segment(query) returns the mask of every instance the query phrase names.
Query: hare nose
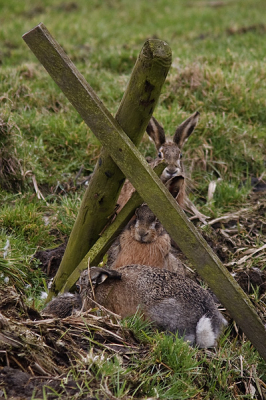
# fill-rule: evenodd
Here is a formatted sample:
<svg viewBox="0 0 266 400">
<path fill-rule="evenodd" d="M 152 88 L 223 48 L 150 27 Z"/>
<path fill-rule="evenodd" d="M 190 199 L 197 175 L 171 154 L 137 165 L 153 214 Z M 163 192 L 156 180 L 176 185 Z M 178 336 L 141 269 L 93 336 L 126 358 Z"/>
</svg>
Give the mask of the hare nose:
<svg viewBox="0 0 266 400">
<path fill-rule="evenodd" d="M 166 168 L 166 170 L 167 174 L 172 175 L 174 175 L 178 170 L 178 168 L 176 167 L 170 167 Z"/>
<path fill-rule="evenodd" d="M 145 238 L 148 236 L 148 232 L 146 231 L 142 231 L 144 230 L 140 231 L 139 232 L 140 241 L 142 242 L 145 242 Z"/>
</svg>

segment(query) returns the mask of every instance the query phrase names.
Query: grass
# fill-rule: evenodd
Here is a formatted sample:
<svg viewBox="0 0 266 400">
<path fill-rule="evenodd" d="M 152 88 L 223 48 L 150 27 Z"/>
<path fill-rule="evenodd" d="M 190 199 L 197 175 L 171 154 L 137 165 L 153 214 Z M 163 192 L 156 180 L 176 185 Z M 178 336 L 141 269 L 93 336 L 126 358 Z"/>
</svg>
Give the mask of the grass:
<svg viewBox="0 0 266 400">
<path fill-rule="evenodd" d="M 142 353 L 131 357 L 129 361 L 125 364 L 122 356 L 115 354 L 111 355 L 104 352 L 100 353 L 92 348 L 82 360 L 77 361 L 75 366 L 62 381 L 59 390 L 47 387 L 43 390 L 47 397 L 52 394 L 56 394 L 56 398 L 65 398 L 68 386 L 77 386 L 75 398 L 84 398 L 84 396 L 93 396 L 100 399 L 102 395 L 112 399 L 149 398 L 156 399 L 213 399 L 252 398 L 252 394 L 255 388 L 261 394 L 261 383 L 265 378 L 265 370 L 264 365 L 250 344 L 240 337 L 232 340 L 230 330 L 224 335 L 217 350 L 201 350 L 191 347 L 181 339 L 173 335 L 167 335 L 160 333 L 151 333 L 149 326 L 145 326 L 137 314 L 130 323 L 133 329 L 142 325 L 142 333 L 148 341 Z M 37 400 L 38 396 L 32 398 Z"/>
<path fill-rule="evenodd" d="M 201 211 L 213 217 L 244 207 L 251 190 L 250 177 L 258 178 L 265 174 L 266 126 L 265 102 L 266 94 L 265 64 L 266 44 L 265 5 L 263 0 L 225 1 L 215 7 L 213 2 L 198 0 L 191 1 L 157 0 L 150 2 L 120 0 L 63 2 L 59 0 L 30 1 L 0 0 L 1 13 L 0 56 L 0 250 L 3 257 L 0 264 L 0 285 L 12 284 L 38 304 L 41 291 L 45 288 L 44 275 L 31 260 L 36 250 L 54 247 L 63 242 L 69 235 L 77 214 L 85 188 L 81 183 L 93 170 L 100 148 L 97 140 L 25 44 L 21 36 L 42 21 L 61 45 L 107 107 L 114 114 L 117 110 L 132 69 L 143 44 L 147 38 L 156 37 L 167 41 L 172 49 L 173 63 L 165 83 L 155 114 L 170 136 L 174 133 L 175 127 L 197 109 L 201 114 L 200 123 L 184 148 L 184 161 L 190 182 L 191 198 Z M 109 389 L 115 398 L 149 396 L 156 398 L 201 398 L 228 399 L 237 396 L 252 398 L 252 387 L 260 399 L 260 381 L 265 381 L 265 366 L 249 343 L 241 337 L 227 336 L 214 353 L 189 348 L 178 339 L 154 333 L 142 326 L 138 318 L 130 325 L 141 341 L 152 349 L 152 356 L 136 360 L 128 369 L 120 365 L 118 358 L 105 361 L 104 368 L 94 363 L 89 368 L 91 372 L 90 379 L 97 380 L 103 391 Z M 156 152 L 145 136 L 140 147 L 142 154 L 154 156 Z M 213 180 L 217 183 L 213 199 L 208 201 L 208 187 Z M 257 239 L 259 247 L 266 243 L 263 230 Z M 264 301 L 254 288 L 254 302 Z M 84 380 L 84 385 L 90 386 L 90 380 Z M 256 260 L 250 262 L 256 267 Z"/>
</svg>

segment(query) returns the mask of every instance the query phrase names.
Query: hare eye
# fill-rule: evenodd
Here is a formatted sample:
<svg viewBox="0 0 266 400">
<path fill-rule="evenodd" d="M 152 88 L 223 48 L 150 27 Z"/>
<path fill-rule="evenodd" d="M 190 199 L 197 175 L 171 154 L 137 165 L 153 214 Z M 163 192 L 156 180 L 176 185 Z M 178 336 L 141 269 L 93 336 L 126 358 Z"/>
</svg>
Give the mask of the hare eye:
<svg viewBox="0 0 266 400">
<path fill-rule="evenodd" d="M 180 158 L 181 160 L 183 156 L 181 152 L 180 154 Z"/>
<path fill-rule="evenodd" d="M 162 154 L 159 150 L 158 155 L 159 156 L 157 157 L 162 158 Z"/>
</svg>

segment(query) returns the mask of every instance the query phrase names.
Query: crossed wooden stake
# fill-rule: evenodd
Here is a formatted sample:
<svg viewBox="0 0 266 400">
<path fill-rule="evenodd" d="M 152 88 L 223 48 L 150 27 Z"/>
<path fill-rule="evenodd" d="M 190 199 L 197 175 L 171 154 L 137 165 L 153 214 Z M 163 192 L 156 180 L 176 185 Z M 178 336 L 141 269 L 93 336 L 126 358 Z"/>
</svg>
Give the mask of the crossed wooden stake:
<svg viewBox="0 0 266 400">
<path fill-rule="evenodd" d="M 165 42 L 158 40 L 150 40 L 146 41 L 137 61 L 119 108 L 114 119 L 63 50 L 50 34 L 42 23 L 23 35 L 24 40 L 99 140 L 103 147 L 91 180 L 84 197 L 62 261 L 49 294 L 49 300 L 60 291 L 66 291 L 75 283 L 81 270 L 86 269 L 88 258 L 93 266 L 98 263 L 117 233 L 128 221 L 139 204 L 144 200 L 161 222 L 172 238 L 191 262 L 201 276 L 208 284 L 220 301 L 266 361 L 266 330 L 250 300 L 188 219 L 185 214 L 137 149 L 139 143 L 158 100 L 161 89 L 171 64 L 171 50 Z M 120 213 L 114 222 L 100 235 L 112 217 L 120 190 L 124 182 L 125 176 L 131 181 L 137 192 Z M 160 167 L 156 173 L 160 174 Z"/>
</svg>

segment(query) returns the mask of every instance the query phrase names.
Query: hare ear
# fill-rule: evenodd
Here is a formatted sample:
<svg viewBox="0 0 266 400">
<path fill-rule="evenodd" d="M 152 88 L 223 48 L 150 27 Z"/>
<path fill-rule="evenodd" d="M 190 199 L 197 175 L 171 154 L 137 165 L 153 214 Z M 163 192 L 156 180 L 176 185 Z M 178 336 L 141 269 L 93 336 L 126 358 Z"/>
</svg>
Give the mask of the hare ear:
<svg viewBox="0 0 266 400">
<path fill-rule="evenodd" d="M 143 203 L 138 207 L 136 208 L 135 212 L 135 216 L 138 217 L 139 215 L 140 209 L 141 211 L 144 207 L 148 207 L 147 203 Z"/>
<path fill-rule="evenodd" d="M 177 144 L 180 149 L 181 149 L 188 138 L 194 130 L 198 122 L 200 113 L 197 111 L 177 127 L 176 131 L 173 138 L 173 142 Z"/>
<path fill-rule="evenodd" d="M 184 184 L 184 177 L 182 176 L 176 176 L 167 181 L 165 185 L 166 187 L 175 199 L 177 197 L 181 189 Z"/>
<path fill-rule="evenodd" d="M 90 270 L 90 274 L 91 280 L 93 284 L 98 285 L 102 283 L 107 279 L 109 278 L 114 279 L 121 279 L 121 274 L 115 270 L 110 270 L 103 268 L 96 267 L 92 267 Z"/>
<path fill-rule="evenodd" d="M 150 137 L 154 142 L 157 149 L 158 151 L 165 142 L 165 133 L 163 127 L 159 123 L 154 117 L 152 117 L 149 122 L 148 127 L 147 125 L 146 131 Z"/>
</svg>

